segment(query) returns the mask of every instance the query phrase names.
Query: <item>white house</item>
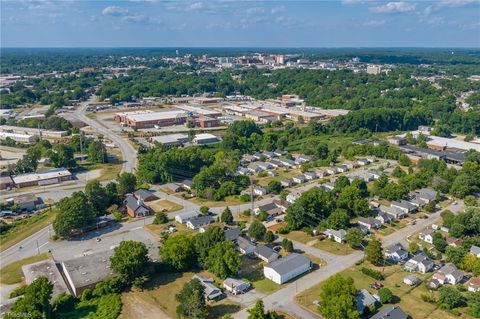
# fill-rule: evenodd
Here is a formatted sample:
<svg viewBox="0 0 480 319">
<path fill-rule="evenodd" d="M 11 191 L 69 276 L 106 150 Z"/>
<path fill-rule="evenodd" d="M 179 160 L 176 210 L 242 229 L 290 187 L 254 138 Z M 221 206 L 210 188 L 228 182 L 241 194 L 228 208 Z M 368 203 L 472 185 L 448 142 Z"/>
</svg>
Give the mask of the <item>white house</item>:
<svg viewBox="0 0 480 319">
<path fill-rule="evenodd" d="M 293 181 L 290 179 L 285 179 L 281 180 L 281 186 L 284 187 L 289 187 L 293 185 Z"/>
<path fill-rule="evenodd" d="M 407 201 L 403 200 L 399 201 L 401 202 L 396 201 L 392 201 L 390 206 L 401 210 L 405 213 L 407 214 L 415 211 L 419 208 Z"/>
<path fill-rule="evenodd" d="M 223 286 L 226 290 L 234 295 L 245 293 L 250 287 L 250 283 L 248 282 L 233 278 L 226 278 L 223 283 Z"/>
<path fill-rule="evenodd" d="M 307 180 L 306 179 L 304 175 L 297 175 L 299 176 L 294 176 L 292 179 L 294 183 L 299 184 L 303 183 Z"/>
<path fill-rule="evenodd" d="M 337 166 L 337 170 L 340 172 L 347 172 L 349 169 L 347 165 L 343 164 Z"/>
<path fill-rule="evenodd" d="M 460 282 L 463 278 L 463 272 L 458 269 L 454 264 L 450 263 L 448 263 L 437 271 L 432 277 L 432 278 L 437 280 L 439 283 L 443 285 L 447 283 L 454 285 L 455 285 Z"/>
<path fill-rule="evenodd" d="M 287 195 L 286 200 L 286 201 L 292 204 L 301 196 L 301 193 L 297 190 L 293 190 Z"/>
<path fill-rule="evenodd" d="M 262 196 L 267 194 L 267 189 L 264 188 L 259 186 L 255 186 L 253 189 L 253 193 L 258 196 Z"/>
<path fill-rule="evenodd" d="M 306 172 L 305 171 L 304 176 L 307 180 L 313 180 L 318 178 L 316 173 L 314 172 Z"/>
<path fill-rule="evenodd" d="M 282 284 L 310 270 L 311 268 L 311 261 L 306 257 L 300 254 L 292 253 L 285 257 L 276 260 L 264 266 L 264 277 L 278 284 Z"/>
<path fill-rule="evenodd" d="M 207 215 L 205 216 L 198 216 L 187 220 L 186 223 L 187 228 L 194 230 L 205 226 L 210 224 L 214 222 L 214 218 L 211 216 Z"/>
<path fill-rule="evenodd" d="M 237 245 L 236 247 L 239 252 L 244 255 L 249 255 L 254 253 L 256 247 L 254 243 L 253 243 L 249 240 L 243 237 L 239 236 L 237 239 Z"/>
<path fill-rule="evenodd" d="M 338 173 L 339 173 L 339 171 L 337 167 L 330 167 L 326 169 L 325 172 L 326 172 L 330 175 L 334 175 Z"/>
<path fill-rule="evenodd" d="M 204 290 L 204 295 L 206 300 L 213 300 L 219 297 L 223 294 L 221 290 L 214 285 L 214 280 L 210 278 L 203 277 L 198 275 L 194 275 L 191 279 L 198 279 L 205 289 Z"/>
<path fill-rule="evenodd" d="M 345 241 L 346 231 L 342 229 L 338 230 L 330 229 L 326 229 L 328 230 L 324 231 L 324 234 L 328 236 L 329 239 L 333 239 L 337 242 L 339 243 L 343 243 Z"/>
<path fill-rule="evenodd" d="M 403 280 L 404 283 L 410 286 L 414 286 L 418 284 L 420 281 L 420 280 L 417 276 L 413 275 L 407 275 Z"/>
<path fill-rule="evenodd" d="M 432 269 L 434 264 L 428 257 L 425 253 L 421 252 L 417 254 L 412 258 L 405 263 L 405 270 L 410 272 L 417 271 L 423 273 L 425 273 Z"/>
<path fill-rule="evenodd" d="M 475 256 L 475 257 L 480 258 L 480 247 L 476 246 L 477 245 L 472 245 L 470 249 L 470 253 Z"/>
<path fill-rule="evenodd" d="M 396 244 L 390 246 L 386 248 L 385 253 L 385 258 L 392 261 L 397 262 L 405 260 L 408 258 L 408 253 L 400 243 L 396 243 Z"/>
<path fill-rule="evenodd" d="M 181 224 L 186 223 L 187 220 L 193 218 L 197 217 L 199 216 L 199 212 L 195 211 L 189 211 L 187 212 L 180 213 L 176 215 L 175 216 L 175 221 Z"/>
<path fill-rule="evenodd" d="M 433 236 L 435 232 L 435 230 L 431 228 L 427 228 L 422 231 L 421 231 L 419 235 L 419 239 L 420 239 L 428 243 L 433 244 Z"/>
<path fill-rule="evenodd" d="M 360 226 L 365 228 L 369 230 L 373 229 L 377 229 L 381 227 L 382 223 L 378 220 L 374 218 L 370 217 L 366 218 L 364 217 L 360 217 L 358 221 L 358 223 Z"/>
</svg>

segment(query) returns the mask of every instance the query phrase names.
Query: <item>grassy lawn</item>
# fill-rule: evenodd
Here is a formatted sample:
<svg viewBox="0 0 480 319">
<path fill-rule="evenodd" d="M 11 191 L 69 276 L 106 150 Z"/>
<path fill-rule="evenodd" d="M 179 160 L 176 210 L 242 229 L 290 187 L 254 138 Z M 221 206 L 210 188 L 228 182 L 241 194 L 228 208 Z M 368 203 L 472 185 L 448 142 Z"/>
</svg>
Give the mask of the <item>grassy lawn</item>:
<svg viewBox="0 0 480 319">
<path fill-rule="evenodd" d="M 23 274 L 21 268 L 22 266 L 44 260 L 50 258 L 49 254 L 45 253 L 43 254 L 37 255 L 24 259 L 15 262 L 5 266 L 0 269 L 0 283 L 10 285 L 20 283 L 22 280 Z"/>
<path fill-rule="evenodd" d="M 158 212 L 164 211 L 165 212 L 172 212 L 177 211 L 183 209 L 183 206 L 165 199 L 160 199 L 158 200 L 152 201 L 147 203 L 147 204 L 153 211 Z"/>
<path fill-rule="evenodd" d="M 244 203 L 238 199 L 239 198 L 235 196 L 225 197 L 225 201 L 216 201 L 197 198 L 196 197 L 188 200 L 189 201 L 194 204 L 201 206 L 215 207 L 232 206 L 238 205 Z"/>
<path fill-rule="evenodd" d="M 394 296 L 399 297 L 398 305 L 406 312 L 416 319 L 444 319 L 457 318 L 447 312 L 440 309 L 436 304 L 432 304 L 422 301 L 421 294 L 431 294 L 424 284 L 431 277 L 432 273 L 426 274 L 415 273 L 423 282 L 414 288 L 403 283 L 403 278 L 410 274 L 403 270 L 401 266 L 394 265 L 383 267 L 376 267 L 366 262 L 361 265 L 352 267 L 345 270 L 340 273 L 344 277 L 352 277 L 357 289 L 366 289 L 373 294 L 378 292 L 368 286 L 376 280 L 362 273 L 359 269 L 363 266 L 374 269 L 383 273 L 386 279 L 383 282 L 384 286 L 391 290 Z M 305 308 L 313 312 L 318 313 L 318 306 L 313 303 L 318 300 L 321 287 L 323 283 L 320 283 L 296 296 L 296 302 Z M 472 318 L 465 314 L 460 318 Z M 433 292 L 434 296 L 438 292 Z M 463 309 L 458 309 L 464 313 Z"/>
<path fill-rule="evenodd" d="M 351 247 L 345 244 L 341 244 L 331 240 L 327 239 L 320 241 L 318 237 L 312 236 L 302 231 L 293 231 L 288 234 L 283 235 L 291 240 L 299 242 L 333 254 L 340 255 L 347 255 L 355 251 Z"/>
<path fill-rule="evenodd" d="M 110 180 L 115 179 L 120 172 L 122 167 L 122 165 L 119 161 L 115 160 L 117 161 L 110 163 L 82 163 L 80 167 L 86 170 L 91 171 L 99 169 L 101 170 L 101 174 L 100 175 L 97 179 L 101 181 L 102 180 Z"/>
<path fill-rule="evenodd" d="M 19 221 L 14 227 L 10 229 L 5 233 L 0 236 L 0 251 L 3 251 L 47 226 L 52 223 L 55 218 L 56 214 L 55 210 L 48 210 L 46 211 L 35 215 L 30 218 Z"/>
<path fill-rule="evenodd" d="M 271 293 L 279 289 L 282 286 L 270 280 L 265 278 L 263 274 L 263 263 L 257 259 L 251 259 L 247 257 L 243 256 L 241 269 L 238 275 L 243 279 L 249 281 L 256 290 L 263 293 Z"/>
<path fill-rule="evenodd" d="M 181 290 L 184 284 L 190 280 L 195 273 L 191 272 L 186 272 L 184 273 L 161 273 L 156 276 L 146 284 L 146 288 L 142 291 L 135 291 L 127 293 L 127 295 L 134 295 L 136 299 L 142 300 L 142 302 L 147 303 L 152 307 L 156 307 L 161 312 L 163 312 L 172 318 L 176 318 L 176 308 L 178 304 L 174 296 Z M 209 302 L 209 307 L 211 314 L 210 318 L 218 318 L 227 313 L 233 313 L 238 311 L 242 308 L 237 304 L 225 299 L 217 302 Z M 197 274 L 207 277 L 214 278 L 217 284 L 219 285 L 221 281 L 212 274 L 203 270 Z M 129 305 L 124 306 L 129 307 Z"/>
</svg>

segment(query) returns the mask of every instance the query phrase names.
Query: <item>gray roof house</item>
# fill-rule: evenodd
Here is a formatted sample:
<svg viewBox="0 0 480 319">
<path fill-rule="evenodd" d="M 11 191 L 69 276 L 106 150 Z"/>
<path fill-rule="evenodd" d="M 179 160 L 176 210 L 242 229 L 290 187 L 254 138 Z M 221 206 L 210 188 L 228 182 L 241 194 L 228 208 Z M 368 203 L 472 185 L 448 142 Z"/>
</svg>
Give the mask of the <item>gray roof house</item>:
<svg viewBox="0 0 480 319">
<path fill-rule="evenodd" d="M 477 245 L 472 245 L 470 249 L 470 253 L 474 255 L 475 257 L 480 258 L 480 247 L 476 246 Z"/>
<path fill-rule="evenodd" d="M 128 215 L 132 217 L 146 216 L 150 214 L 150 210 L 146 207 L 141 199 L 137 199 L 132 195 L 127 195 L 124 201 L 124 203 L 126 207 Z"/>
<path fill-rule="evenodd" d="M 316 173 L 314 172 L 305 172 L 304 175 L 307 180 L 313 180 L 317 178 L 318 178 Z"/>
<path fill-rule="evenodd" d="M 241 229 L 239 228 L 228 228 L 224 230 L 225 238 L 225 240 L 230 241 L 236 241 L 241 234 Z"/>
<path fill-rule="evenodd" d="M 303 255 L 296 253 L 292 253 L 287 256 L 280 258 L 264 266 L 264 276 L 269 279 L 279 284 L 282 284 L 310 270 L 311 268 L 311 262 L 308 258 Z"/>
<path fill-rule="evenodd" d="M 145 202 L 152 201 L 158 199 L 158 197 L 157 196 L 153 194 L 153 192 L 143 189 L 138 189 L 140 190 L 135 191 L 133 195 L 138 199 L 139 199 Z"/>
<path fill-rule="evenodd" d="M 389 215 L 396 219 L 400 219 L 404 218 L 407 214 L 405 211 L 396 207 L 390 206 L 380 205 L 379 209 L 380 211 Z"/>
<path fill-rule="evenodd" d="M 240 235 L 237 239 L 237 249 L 241 254 L 246 255 L 253 254 L 255 250 L 256 247 L 254 243 L 253 243 L 249 240 L 241 236 Z"/>
<path fill-rule="evenodd" d="M 226 278 L 223 283 L 223 287 L 228 291 L 234 295 L 240 294 L 246 292 L 250 287 L 251 286 L 249 282 L 248 282 L 233 278 Z"/>
<path fill-rule="evenodd" d="M 391 222 L 393 220 L 393 216 L 389 214 L 379 211 L 377 216 L 375 218 L 381 222 L 383 224 Z"/>
<path fill-rule="evenodd" d="M 294 161 L 286 158 L 279 158 L 278 161 L 280 161 L 284 166 L 291 167 L 296 165 Z"/>
<path fill-rule="evenodd" d="M 214 222 L 214 218 L 213 217 L 209 215 L 204 215 L 206 216 L 199 216 L 191 218 L 186 221 L 186 226 L 191 229 L 194 230 L 212 223 Z"/>
<path fill-rule="evenodd" d="M 412 258 L 405 263 L 405 270 L 409 271 L 410 272 L 417 271 L 423 273 L 425 273 L 432 269 L 434 264 L 428 257 L 425 253 L 421 252 L 419 253 L 418 253 Z"/>
<path fill-rule="evenodd" d="M 179 213 L 175 215 L 175 221 L 182 224 L 187 222 L 189 219 L 197 217 L 200 215 L 198 211 L 189 211 L 185 212 Z"/>
<path fill-rule="evenodd" d="M 379 311 L 378 313 L 371 317 L 369 318 L 372 319 L 407 319 L 410 317 L 398 306 L 387 306 Z"/>
<path fill-rule="evenodd" d="M 420 239 L 428 243 L 432 244 L 433 242 L 433 236 L 435 232 L 435 229 L 431 228 L 427 228 L 423 230 L 419 233 L 419 239 Z"/>
<path fill-rule="evenodd" d="M 454 264 L 450 263 L 448 263 L 437 271 L 432 277 L 434 279 L 438 280 L 442 285 L 448 283 L 454 285 L 458 284 L 463 279 L 464 275 L 462 271 L 457 268 Z"/>
<path fill-rule="evenodd" d="M 394 207 L 402 210 L 406 213 L 410 213 L 415 211 L 419 208 L 406 200 L 401 200 L 400 202 L 396 201 L 392 201 L 391 203 L 391 207 Z"/>
<path fill-rule="evenodd" d="M 369 292 L 365 289 L 361 289 L 357 294 L 356 299 L 356 304 L 357 310 L 360 314 L 364 314 L 365 308 L 375 305 L 377 301 L 370 292 Z"/>
<path fill-rule="evenodd" d="M 284 165 L 283 163 L 276 159 L 272 159 L 269 161 L 270 165 L 271 165 L 276 168 L 283 167 Z"/>
<path fill-rule="evenodd" d="M 344 242 L 346 234 L 346 231 L 342 229 L 338 230 L 330 229 L 326 229 L 328 230 L 324 231 L 324 234 L 328 236 L 328 238 L 333 239 L 337 242 L 340 243 Z"/>
<path fill-rule="evenodd" d="M 213 300 L 219 297 L 223 294 L 221 290 L 214 285 L 214 280 L 210 278 L 203 277 L 198 275 L 194 275 L 191 279 L 198 279 L 204 287 L 205 288 L 204 293 L 205 299 L 208 300 Z"/>
<path fill-rule="evenodd" d="M 400 243 L 396 243 L 396 244 L 390 246 L 386 248 L 384 254 L 386 259 L 391 260 L 397 262 L 405 260 L 408 258 L 408 253 Z"/>
<path fill-rule="evenodd" d="M 418 191 L 418 196 L 419 198 L 426 201 L 427 202 L 435 201 L 437 197 L 438 193 L 435 190 L 427 188 L 423 188 Z"/>
<path fill-rule="evenodd" d="M 257 246 L 254 252 L 255 256 L 266 262 L 271 262 L 279 258 L 279 254 L 272 249 L 272 248 L 267 245 L 259 245 L 261 246 Z"/>
<path fill-rule="evenodd" d="M 292 179 L 294 183 L 299 184 L 304 183 L 306 181 L 306 177 L 303 175 L 296 175 L 298 176 L 294 176 Z"/>
<path fill-rule="evenodd" d="M 369 230 L 373 229 L 377 229 L 381 227 L 382 223 L 378 220 L 374 218 L 370 217 L 366 218 L 364 217 L 360 217 L 358 221 L 358 224 L 368 229 Z"/>
</svg>

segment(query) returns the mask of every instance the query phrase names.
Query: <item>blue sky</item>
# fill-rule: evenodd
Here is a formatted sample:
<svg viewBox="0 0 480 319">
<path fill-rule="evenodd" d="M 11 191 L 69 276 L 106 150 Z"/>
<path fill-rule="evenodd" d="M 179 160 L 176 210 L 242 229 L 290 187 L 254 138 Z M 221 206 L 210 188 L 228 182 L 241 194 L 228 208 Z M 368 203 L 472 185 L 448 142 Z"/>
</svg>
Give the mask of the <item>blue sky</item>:
<svg viewBox="0 0 480 319">
<path fill-rule="evenodd" d="M 1 47 L 207 47 L 480 47 L 480 0 L 396 1 L 370 1 L 354 0 L 332 1 L 178 1 L 172 2 L 156 0 L 93 1 L 83 0 L 1 0 Z"/>
</svg>

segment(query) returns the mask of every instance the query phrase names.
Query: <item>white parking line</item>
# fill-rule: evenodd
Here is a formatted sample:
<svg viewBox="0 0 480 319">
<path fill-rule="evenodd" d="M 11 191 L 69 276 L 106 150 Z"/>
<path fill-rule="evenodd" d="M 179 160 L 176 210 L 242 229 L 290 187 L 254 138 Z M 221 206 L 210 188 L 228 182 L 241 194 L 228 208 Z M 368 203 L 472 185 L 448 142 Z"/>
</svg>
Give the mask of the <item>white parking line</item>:
<svg viewBox="0 0 480 319">
<path fill-rule="evenodd" d="M 131 231 L 141 229 L 144 227 L 140 226 L 138 227 L 132 228 Z"/>
</svg>

